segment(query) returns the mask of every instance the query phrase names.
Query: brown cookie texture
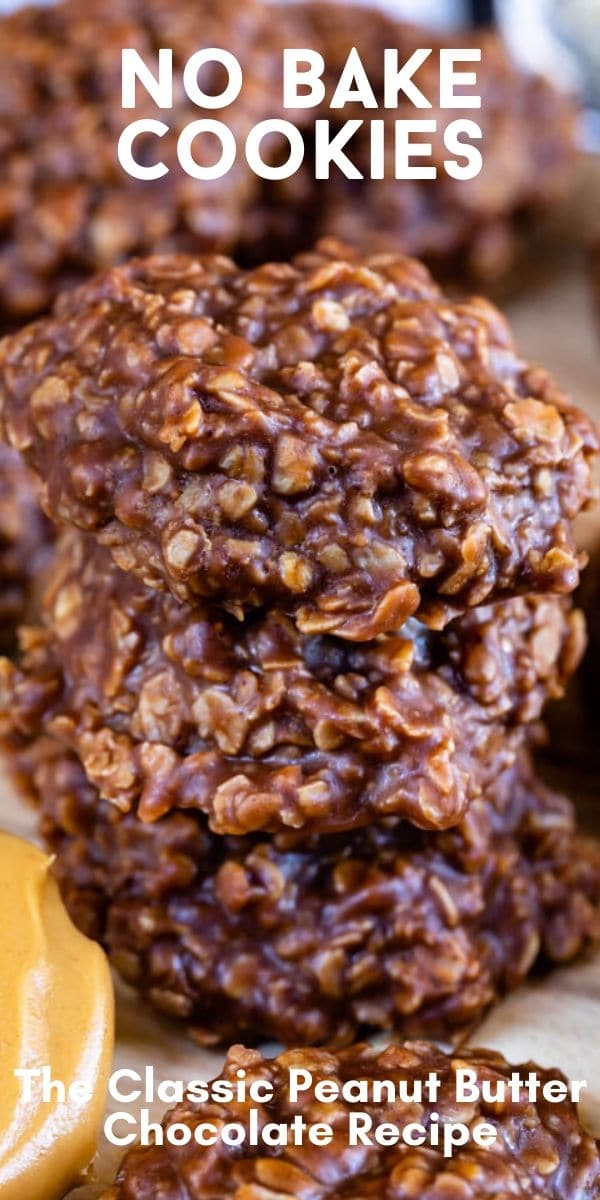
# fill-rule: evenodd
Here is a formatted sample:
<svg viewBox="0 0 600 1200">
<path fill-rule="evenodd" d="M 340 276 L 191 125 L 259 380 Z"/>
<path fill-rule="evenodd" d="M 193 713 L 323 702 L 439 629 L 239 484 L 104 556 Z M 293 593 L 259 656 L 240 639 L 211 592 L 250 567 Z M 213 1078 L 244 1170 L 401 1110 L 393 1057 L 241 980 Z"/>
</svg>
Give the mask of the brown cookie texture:
<svg viewBox="0 0 600 1200">
<path fill-rule="evenodd" d="M 547 697 L 560 695 L 586 644 L 583 621 L 565 597 L 528 597 L 473 610 L 437 633 L 412 620 L 399 632 L 359 645 L 328 635 L 301 634 L 291 620 L 278 610 L 257 611 L 243 622 L 201 601 L 192 608 L 124 573 L 92 538 L 73 532 L 61 540 L 43 597 L 43 624 L 22 631 L 23 658 L 20 667 L 2 664 L 4 722 L 25 739 L 48 731 L 79 757 L 90 780 L 105 798 L 151 822 L 176 806 L 205 813 L 214 832 L 225 834 L 293 830 L 324 834 L 396 815 L 427 829 L 455 825 L 495 771 L 512 760 L 524 736 L 519 727 L 537 720 Z"/>
<path fill-rule="evenodd" d="M 600 859 L 597 847 L 577 836 L 571 805 L 536 781 L 526 757 L 502 771 L 456 829 L 443 833 L 423 833 L 403 822 L 389 821 L 343 834 L 308 838 L 295 835 L 221 837 L 210 834 L 204 816 L 178 810 L 149 825 L 101 800 L 74 757 L 46 741 L 34 752 L 32 776 L 44 841 L 52 853 L 61 890 L 76 925 L 105 946 L 115 968 L 154 1008 L 185 1023 L 195 1038 L 208 1044 L 244 1037 L 255 1041 L 275 1040 L 287 1044 L 346 1044 L 360 1031 L 393 1030 L 405 1034 L 428 1032 L 454 1041 L 477 1022 L 495 999 L 520 983 L 538 962 L 568 962 L 599 933 Z"/>
<path fill-rule="evenodd" d="M 95 6 L 64 0 L 52 6 L 31 6 L 2 17 L 0 27 L 2 185 L 0 191 L 0 322 L 18 322 L 46 310 L 57 292 L 96 269 L 151 250 L 227 251 L 254 262 L 308 248 L 317 236 L 336 231 L 365 249 L 394 247 L 488 280 L 503 271 L 515 252 L 515 231 L 524 212 L 552 204 L 570 176 L 574 152 L 573 105 L 543 80 L 525 75 L 509 58 L 500 39 L 492 35 L 444 34 L 444 45 L 481 47 L 482 61 L 476 65 L 483 108 L 475 113 L 483 131 L 484 169 L 475 181 L 448 179 L 441 131 L 434 139 L 433 159 L 439 177 L 429 181 L 395 180 L 392 161 L 394 120 L 414 116 L 414 108 L 364 110 L 352 104 L 330 111 L 328 103 L 351 46 L 358 44 L 378 104 L 383 103 L 383 57 L 385 48 L 398 48 L 401 62 L 417 47 L 431 44 L 433 53 L 417 79 L 434 106 L 428 113 L 444 129 L 449 113 L 439 108 L 439 40 L 420 28 L 389 18 L 377 10 L 358 6 L 350 19 L 344 9 L 330 4 L 276 6 L 213 0 L 199 8 L 192 0 L 172 0 L 167 9 L 157 0 L 109 0 Z M 226 121 L 238 141 L 238 154 L 232 170 L 221 179 L 200 182 L 186 175 L 176 159 L 179 132 L 204 113 L 187 98 L 178 78 L 191 52 L 221 46 L 235 54 L 244 69 L 244 87 L 238 99 L 225 110 Z M 261 180 L 248 169 L 243 145 L 252 125 L 272 117 L 299 123 L 305 138 L 305 160 L 299 172 L 284 181 Z M 172 110 L 161 112 L 139 86 L 135 112 L 121 109 L 121 48 L 135 48 L 149 65 L 155 65 L 157 47 L 172 47 L 176 85 Z M 285 46 L 317 49 L 326 59 L 326 103 L 316 109 L 283 109 L 282 54 Z M 313 156 L 314 120 L 330 118 L 334 129 L 358 115 L 365 122 L 348 151 L 365 177 L 357 187 L 335 171 L 329 181 L 315 181 Z M 117 144 L 127 119 L 167 117 L 168 135 L 135 144 L 144 166 L 162 159 L 170 172 L 157 181 L 133 180 L 118 163 Z M 373 114 L 386 122 L 386 179 L 371 182 L 368 124 Z M 196 137 L 193 156 L 202 164 L 215 162 L 215 139 Z M 289 149 L 274 135 L 262 146 L 268 165 L 278 165 Z M 222 73 L 217 66 L 203 69 L 201 83 L 207 92 L 222 89 Z"/>
<path fill-rule="evenodd" d="M 300 202 L 314 237 L 333 234 L 367 253 L 396 249 L 423 259 L 438 270 L 492 284 L 505 275 L 523 255 L 529 229 L 568 189 L 575 162 L 575 103 L 542 78 L 519 70 L 501 38 L 491 32 L 464 30 L 436 34 L 364 5 L 353 6 L 351 19 L 343 5 L 311 3 L 290 5 L 285 17 L 289 46 L 318 48 L 325 61 L 326 98 L 321 108 L 303 110 L 308 154 L 301 175 L 269 187 L 263 206 L 272 213 L 272 234 L 285 229 L 283 215 Z M 440 106 L 440 53 L 441 48 L 480 49 L 482 61 L 460 66 L 477 74 L 477 86 L 466 90 L 481 97 L 480 109 L 453 113 Z M 397 49 L 400 64 L 422 47 L 431 47 L 432 54 L 413 76 L 416 84 L 430 101 L 431 107 L 419 113 L 401 93 L 397 109 L 384 108 L 384 49 Z M 345 143 L 345 152 L 363 178 L 348 179 L 334 167 L 328 180 L 314 180 L 314 120 L 326 118 L 334 135 L 349 120 L 362 119 L 362 127 Z M 431 144 L 431 153 L 418 162 L 436 168 L 436 178 L 424 180 L 395 178 L 395 123 L 416 115 L 438 123 L 436 132 L 411 135 L 413 142 Z M 474 179 L 453 179 L 444 166 L 452 157 L 444 141 L 444 131 L 455 116 L 474 119 L 481 129 L 482 169 Z M 357 46 L 379 109 L 365 110 L 352 101 L 334 110 L 328 106 L 351 48 Z M 383 121 L 383 178 L 372 179 L 371 119 Z"/>
<path fill-rule="evenodd" d="M 599 232 L 590 249 L 589 264 L 589 281 L 592 289 L 593 297 L 597 319 L 600 323 L 600 232 Z"/>
<path fill-rule="evenodd" d="M 414 613 L 437 628 L 463 609 L 522 592 L 569 592 L 578 582 L 579 563 L 571 523 L 596 492 L 590 469 L 598 448 L 595 426 L 562 395 L 543 370 L 519 359 L 502 316 L 484 300 L 449 302 L 419 263 L 394 254 L 361 259 L 339 245 L 328 243 L 288 264 L 268 264 L 247 273 L 222 256 L 153 258 L 107 272 L 59 299 L 53 315 L 4 340 L 0 348 L 0 422 L 6 439 L 40 475 L 49 515 L 94 532 L 122 568 L 188 602 L 209 596 L 239 615 L 267 602 L 290 613 L 304 634 L 330 633 L 359 642 L 397 628 Z"/>
<path fill-rule="evenodd" d="M 0 649 L 6 652 L 14 648 L 18 623 L 26 618 L 33 619 L 37 614 L 37 600 L 41 590 L 41 578 L 51 553 L 53 534 L 49 523 L 39 510 L 39 488 L 36 478 L 24 465 L 19 455 L 4 446 L 0 446 Z"/>
<path fill-rule="evenodd" d="M 597 783 L 600 764 L 600 595 L 600 545 L 597 540 L 590 545 L 590 562 L 583 575 L 582 583 L 577 594 L 577 603 L 584 614 L 588 645 L 580 670 L 575 673 L 559 703 L 550 705 L 545 717 L 548 727 L 548 736 L 545 751 L 545 759 L 550 772 L 550 781 L 570 789 L 577 798 L 581 816 L 592 831 L 597 826 Z"/>
<path fill-rule="evenodd" d="M 271 100 L 265 79 L 275 77 L 280 43 L 261 5 L 249 2 L 241 9 L 228 0 L 210 0 L 199 8 L 188 0 L 172 0 L 167 9 L 157 0 L 109 0 L 95 7 L 66 0 L 53 6 L 29 6 L 0 17 L 0 147 L 3 168 L 0 184 L 0 332 L 46 310 L 60 290 L 88 276 L 94 269 L 139 252 L 157 248 L 232 249 L 240 235 L 244 212 L 252 205 L 258 183 L 240 158 L 226 181 L 196 183 L 176 167 L 176 138 L 186 122 L 198 118 L 199 112 L 177 87 L 169 135 L 146 146 L 144 162 L 159 154 L 171 169 L 168 177 L 153 183 L 136 181 L 125 173 L 117 159 L 117 140 L 129 117 L 121 107 L 121 51 L 124 46 L 136 49 L 151 66 L 158 46 L 173 47 L 175 78 L 193 50 L 214 46 L 228 47 L 246 68 L 243 98 L 227 108 L 227 122 L 241 140 L 254 123 L 269 115 Z M 37 547 L 49 541 L 49 527 L 36 505 L 36 486 L 3 450 L 0 459 L 0 642 L 3 650 L 13 645 L 17 624 L 31 616 L 31 575 L 38 571 Z M 129 118 L 160 115 L 138 86 L 137 109 Z M 201 82 L 209 91 L 223 83 L 218 67 L 204 69 Z M 193 148 L 199 161 L 209 161 L 215 144 L 198 138 Z"/>
<path fill-rule="evenodd" d="M 232 250 L 259 185 L 242 154 L 245 138 L 254 124 L 271 116 L 281 57 L 279 33 L 263 5 L 249 0 L 241 6 L 230 0 L 207 0 L 200 8 L 191 0 L 107 0 L 99 6 L 64 0 L 56 5 L 25 7 L 0 20 L 0 62 L 3 84 L 0 99 L 0 142 L 3 168 L 0 195 L 0 320 L 19 322 L 46 309 L 58 291 L 100 267 L 155 248 Z M 226 108 L 225 120 L 241 146 L 234 166 L 224 179 L 197 181 L 185 175 L 176 158 L 176 139 L 187 124 L 208 115 L 186 98 L 179 76 L 191 53 L 212 47 L 225 48 L 237 57 L 245 74 L 241 96 Z M 121 108 L 121 48 L 135 48 L 155 74 L 158 47 L 173 49 L 174 100 L 172 109 L 159 110 L 141 85 L 137 87 L 135 111 Z M 170 129 L 165 136 L 136 141 L 136 153 L 144 165 L 164 161 L 170 173 L 155 181 L 139 181 L 127 174 L 117 159 L 118 139 L 127 122 L 148 117 L 164 120 Z M 218 157 L 218 143 L 207 135 L 195 138 L 193 150 L 197 162 L 209 165 Z M 204 65 L 199 80 L 207 93 L 222 91 L 225 73 L 218 64 Z"/>
<path fill-rule="evenodd" d="M 425 1042 L 410 1042 L 380 1050 L 360 1044 L 337 1053 L 321 1050 L 294 1049 L 271 1059 L 237 1045 L 230 1050 L 222 1076 L 233 1083 L 241 1070 L 249 1081 L 265 1081 L 273 1086 L 274 1102 L 256 1106 L 250 1102 L 181 1104 L 165 1117 L 165 1129 L 183 1124 L 192 1133 L 187 1146 L 137 1147 L 127 1154 L 114 1184 L 101 1200 L 143 1200 L 159 1194 L 165 1200 L 202 1200 L 206 1196 L 232 1196 L 242 1200 L 259 1200 L 267 1194 L 294 1197 L 385 1197 L 393 1200 L 490 1200 L 501 1197 L 512 1200 L 594 1200 L 600 1185 L 600 1156 L 597 1143 L 582 1131 L 574 1104 L 568 1099 L 554 1105 L 543 1098 L 532 1102 L 524 1091 L 513 1101 L 507 1089 L 517 1070 L 523 1078 L 534 1072 L 542 1086 L 564 1076 L 529 1063 L 513 1068 L 500 1054 L 478 1048 L 453 1057 Z M 391 1080 L 398 1095 L 408 1094 L 433 1071 L 440 1080 L 439 1102 L 371 1101 L 360 1107 L 375 1123 L 395 1124 L 402 1130 L 410 1121 L 428 1127 L 434 1110 L 443 1122 L 464 1121 L 473 1130 L 479 1122 L 493 1125 L 497 1139 L 486 1150 L 470 1141 L 449 1159 L 432 1146 L 349 1147 L 348 1134 L 352 1102 L 341 1098 L 343 1086 L 352 1080 L 364 1080 L 370 1091 L 378 1080 Z M 333 1128 L 333 1140 L 327 1147 L 302 1146 L 271 1150 L 262 1142 L 256 1147 L 229 1148 L 220 1142 L 208 1152 L 193 1140 L 194 1131 L 205 1121 L 219 1126 L 232 1120 L 248 1131 L 250 1108 L 257 1107 L 259 1130 L 274 1121 L 291 1126 L 296 1111 L 310 1125 L 325 1122 Z M 472 1072 L 483 1098 L 468 1105 L 455 1103 L 460 1071 Z M 289 1097 L 290 1077 L 301 1069 L 310 1073 L 313 1087 L 292 1104 Z M 333 1104 L 315 1099 L 314 1090 L 324 1079 L 336 1084 L 339 1097 Z M 486 1102 L 484 1088 L 495 1089 L 504 1084 L 507 1097 L 496 1104 Z"/>
</svg>

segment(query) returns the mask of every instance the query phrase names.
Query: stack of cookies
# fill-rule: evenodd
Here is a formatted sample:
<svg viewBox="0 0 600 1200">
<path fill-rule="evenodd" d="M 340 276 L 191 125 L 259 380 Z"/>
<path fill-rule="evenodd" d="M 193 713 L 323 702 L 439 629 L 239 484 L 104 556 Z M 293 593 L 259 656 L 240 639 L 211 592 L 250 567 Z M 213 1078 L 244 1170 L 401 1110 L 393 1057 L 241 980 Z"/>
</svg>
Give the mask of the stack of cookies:
<svg viewBox="0 0 600 1200">
<path fill-rule="evenodd" d="M 544 701 L 559 694 L 583 653 L 584 627 L 568 596 L 580 578 L 572 522 L 593 497 L 594 427 L 541 370 L 519 359 L 502 316 L 484 300 L 449 301 L 419 263 L 393 253 L 363 258 L 331 241 L 291 261 L 242 270 L 225 257 L 158 256 L 104 272 L 59 299 L 52 315 L 5 339 L 0 348 L 0 426 L 7 442 L 39 476 L 45 510 L 63 529 L 43 597 L 41 623 L 23 629 L 21 664 L 2 663 L 5 727 L 15 747 L 26 746 L 45 839 L 54 852 L 63 893 L 76 922 L 105 945 L 116 968 L 157 1008 L 184 1021 L 202 1041 L 273 1038 L 289 1044 L 345 1043 L 359 1030 L 428 1031 L 453 1037 L 474 1023 L 497 995 L 519 983 L 539 959 L 567 962 L 597 933 L 599 851 L 578 836 L 570 805 L 536 780 L 529 754 Z"/>
</svg>

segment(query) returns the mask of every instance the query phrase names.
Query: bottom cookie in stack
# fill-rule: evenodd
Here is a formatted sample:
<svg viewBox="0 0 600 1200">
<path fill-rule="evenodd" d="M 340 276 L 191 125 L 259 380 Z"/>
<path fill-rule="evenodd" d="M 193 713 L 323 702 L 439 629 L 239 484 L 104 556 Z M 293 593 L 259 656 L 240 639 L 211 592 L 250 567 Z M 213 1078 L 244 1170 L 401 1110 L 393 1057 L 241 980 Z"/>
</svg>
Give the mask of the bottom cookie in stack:
<svg viewBox="0 0 600 1200">
<path fill-rule="evenodd" d="M 248 1101 L 181 1103 L 163 1121 L 163 1143 L 135 1148 L 127 1154 L 115 1182 L 101 1200 L 206 1200 L 217 1196 L 248 1200 L 343 1197 L 424 1200 L 595 1200 L 600 1190 L 600 1151 L 597 1143 L 583 1132 L 563 1076 L 528 1063 L 513 1069 L 499 1054 L 483 1050 L 466 1051 L 458 1060 L 423 1042 L 414 1042 L 380 1051 L 362 1044 L 335 1054 L 321 1050 L 294 1050 L 270 1060 L 239 1046 L 231 1048 L 221 1076 L 233 1088 L 242 1071 L 248 1086 L 257 1080 L 270 1089 L 271 1099 L 264 1104 Z M 311 1145 L 306 1134 L 300 1147 L 293 1144 L 292 1125 L 296 1114 L 310 1127 L 326 1123 L 333 1134 L 329 1144 Z M 372 1123 L 366 1144 L 351 1145 L 356 1111 Z M 289 1132 L 289 1145 L 268 1146 L 265 1128 L 275 1122 Z M 443 1138 L 451 1126 L 458 1142 L 458 1123 L 466 1133 L 466 1141 L 445 1158 Z M 359 1079 L 368 1090 L 368 1100 L 357 1103 L 344 1094 L 344 1084 Z M 438 1097 L 415 1099 L 431 1072 L 439 1081 Z M 526 1078 L 531 1072 L 540 1086 L 536 1098 L 517 1086 L 516 1075 Z M 227 1123 L 234 1123 L 244 1141 L 228 1146 L 222 1136 Z M 466 1078 L 480 1095 L 469 1103 L 456 1102 Z M 311 1084 L 294 1100 L 291 1090 L 302 1071 Z M 553 1103 L 548 1098 L 548 1086 L 563 1081 L 562 1100 Z M 258 1145 L 251 1145 L 251 1109 L 256 1109 Z M 318 1090 L 325 1080 L 336 1098 L 327 1104 Z M 378 1145 L 375 1128 L 386 1126 L 388 1141 Z M 376 1089 L 381 1080 L 391 1085 L 380 1100 Z M 210 1148 L 199 1143 L 216 1129 L 216 1138 Z M 394 1126 L 399 1131 L 396 1145 L 389 1136 Z M 432 1144 L 438 1131 L 441 1144 Z"/>
<path fill-rule="evenodd" d="M 454 830 L 432 834 L 393 820 L 343 834 L 300 839 L 298 835 L 223 837 L 211 833 L 204 815 L 176 810 L 151 824 L 100 799 L 74 758 L 55 746 L 55 754 L 39 754 L 34 774 L 45 843 L 56 854 L 55 868 L 66 903 L 78 927 L 102 942 L 119 973 L 158 1009 L 185 1021 L 199 1041 L 272 1038 L 289 1045 L 349 1042 L 359 1030 L 427 1031 L 453 1038 L 475 1023 L 498 995 L 519 984 L 537 961 L 564 962 L 573 958 L 598 931 L 600 856 L 597 846 L 578 837 L 571 805 L 537 782 L 525 754 L 505 770 Z"/>
</svg>

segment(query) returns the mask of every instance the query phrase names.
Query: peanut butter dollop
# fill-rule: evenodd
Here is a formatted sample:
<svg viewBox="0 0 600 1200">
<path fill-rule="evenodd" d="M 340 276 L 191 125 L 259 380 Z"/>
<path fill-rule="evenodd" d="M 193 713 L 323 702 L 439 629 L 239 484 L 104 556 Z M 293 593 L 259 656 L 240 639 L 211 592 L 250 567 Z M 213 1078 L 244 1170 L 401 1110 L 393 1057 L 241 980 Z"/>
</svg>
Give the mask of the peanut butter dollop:
<svg viewBox="0 0 600 1200">
<path fill-rule="evenodd" d="M 113 1047 L 114 1007 L 112 983 L 107 962 L 102 950 L 76 930 L 66 911 L 50 869 L 52 860 L 38 849 L 16 837 L 0 832 L 0 1194 L 3 1200 L 24 1200 L 25 1196 L 54 1200 L 62 1195 L 94 1157 L 104 1108 Z M 15 1076 L 15 1070 L 45 1068 L 67 1089 L 64 1103 L 54 1089 L 50 1101 L 44 1099 L 41 1075 L 32 1079 L 32 1094 L 28 1100 L 24 1080 Z"/>
</svg>

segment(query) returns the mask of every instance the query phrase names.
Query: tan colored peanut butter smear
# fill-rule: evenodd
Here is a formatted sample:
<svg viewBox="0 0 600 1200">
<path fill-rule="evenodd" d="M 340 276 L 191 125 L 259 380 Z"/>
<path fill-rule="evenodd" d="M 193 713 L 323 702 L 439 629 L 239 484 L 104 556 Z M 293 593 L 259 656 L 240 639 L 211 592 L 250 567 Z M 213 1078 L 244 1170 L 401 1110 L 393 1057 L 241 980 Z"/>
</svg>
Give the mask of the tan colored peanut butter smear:
<svg viewBox="0 0 600 1200">
<path fill-rule="evenodd" d="M 109 969 L 103 950 L 80 933 L 71 922 L 50 871 L 52 859 L 25 841 L 0 831 L 0 1194 L 3 1200 L 23 1200 L 36 1197 L 52 1200 L 61 1196 L 94 1157 L 106 1099 L 107 1081 L 111 1066 L 114 1035 L 114 997 Z M 67 1091 L 64 1104 L 54 1089 L 50 1102 L 44 1102 L 41 1076 L 33 1079 L 31 1099 L 27 1102 L 24 1081 L 13 1074 L 17 1068 L 31 1069 L 49 1067 L 52 1079 L 61 1081 Z"/>
</svg>

